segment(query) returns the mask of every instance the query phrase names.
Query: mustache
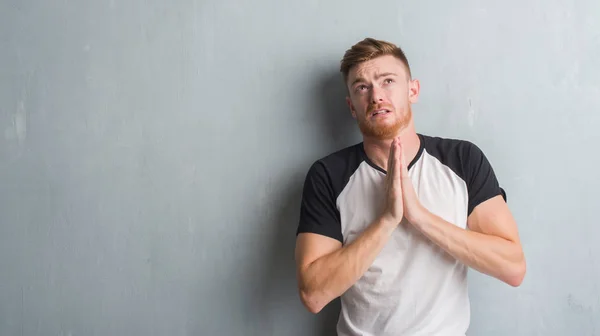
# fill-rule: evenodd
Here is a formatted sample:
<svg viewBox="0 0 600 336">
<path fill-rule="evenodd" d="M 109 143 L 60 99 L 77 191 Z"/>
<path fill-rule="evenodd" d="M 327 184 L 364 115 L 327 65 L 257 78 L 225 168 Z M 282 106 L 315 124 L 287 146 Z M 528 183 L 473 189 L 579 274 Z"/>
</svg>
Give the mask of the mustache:
<svg viewBox="0 0 600 336">
<path fill-rule="evenodd" d="M 381 104 L 371 104 L 369 105 L 367 110 L 367 114 L 371 114 L 373 111 L 381 109 L 386 109 L 390 111 L 392 111 L 394 110 L 392 105 L 384 103 L 379 103 Z"/>
</svg>

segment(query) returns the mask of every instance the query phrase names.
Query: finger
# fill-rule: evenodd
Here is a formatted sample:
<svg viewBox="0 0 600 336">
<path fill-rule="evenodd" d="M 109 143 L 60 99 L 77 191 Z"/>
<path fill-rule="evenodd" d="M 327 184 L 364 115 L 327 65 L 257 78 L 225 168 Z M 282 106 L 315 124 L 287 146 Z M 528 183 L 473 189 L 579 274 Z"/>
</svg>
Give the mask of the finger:
<svg viewBox="0 0 600 336">
<path fill-rule="evenodd" d="M 401 168 L 404 168 L 405 162 L 404 148 L 403 147 L 401 142 L 399 145 L 399 152 Z"/>
<path fill-rule="evenodd" d="M 398 178 L 400 179 L 402 175 L 403 163 L 404 163 L 403 158 L 403 150 L 402 145 L 399 139 L 399 137 L 397 143 L 397 148 L 395 158 L 395 172 Z"/>
<path fill-rule="evenodd" d="M 396 139 L 394 139 L 391 144 L 390 149 L 388 161 L 388 166 L 387 168 L 388 176 L 393 176 L 394 168 L 394 158 L 396 154 L 396 149 L 395 147 L 396 143 Z"/>
<path fill-rule="evenodd" d="M 397 184 L 400 180 L 400 172 L 399 167 L 400 169 L 399 152 L 399 142 L 397 138 L 395 138 L 392 145 L 393 151 L 393 156 L 391 159 L 391 165 L 390 169 L 392 179 L 392 183 L 398 187 L 401 185 Z"/>
<path fill-rule="evenodd" d="M 400 150 L 401 164 L 400 162 L 402 179 L 409 178 L 408 172 L 407 167 L 408 169 L 408 164 L 407 164 L 405 151 L 401 143 L 400 146 Z"/>
<path fill-rule="evenodd" d="M 385 178 L 386 184 L 386 190 L 390 191 L 392 185 L 391 181 L 393 176 L 391 168 L 393 167 L 392 164 L 392 159 L 394 154 L 393 143 L 392 144 L 389 149 L 388 160 L 386 170 Z"/>
</svg>

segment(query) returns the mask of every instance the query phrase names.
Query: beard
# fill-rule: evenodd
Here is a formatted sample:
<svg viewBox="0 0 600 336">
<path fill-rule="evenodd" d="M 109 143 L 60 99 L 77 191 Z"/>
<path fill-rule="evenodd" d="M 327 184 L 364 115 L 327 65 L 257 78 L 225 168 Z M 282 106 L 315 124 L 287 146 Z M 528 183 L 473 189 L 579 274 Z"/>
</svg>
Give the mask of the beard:
<svg viewBox="0 0 600 336">
<path fill-rule="evenodd" d="M 412 116 L 412 110 L 409 104 L 407 108 L 407 113 L 403 113 L 399 116 L 397 116 L 393 123 L 378 123 L 377 121 L 373 122 L 370 119 L 370 115 L 375 109 L 386 108 L 390 110 L 390 113 L 396 113 L 392 106 L 386 105 L 370 105 L 365 115 L 364 119 L 357 118 L 359 128 L 364 136 L 365 136 L 381 140 L 390 140 L 397 136 L 402 129 L 406 128 L 410 121 Z"/>
</svg>

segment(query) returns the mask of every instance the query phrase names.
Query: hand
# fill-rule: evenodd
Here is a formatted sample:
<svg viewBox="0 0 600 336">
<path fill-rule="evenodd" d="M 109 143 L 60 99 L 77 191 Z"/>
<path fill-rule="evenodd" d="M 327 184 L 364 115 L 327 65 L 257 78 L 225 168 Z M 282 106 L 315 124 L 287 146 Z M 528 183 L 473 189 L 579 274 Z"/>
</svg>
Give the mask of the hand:
<svg viewBox="0 0 600 336">
<path fill-rule="evenodd" d="M 389 154 L 386 178 L 386 192 L 384 216 L 388 217 L 397 226 L 402 220 L 404 212 L 402 186 L 400 146 L 399 138 L 395 138 L 392 142 Z"/>
<path fill-rule="evenodd" d="M 408 173 L 408 165 L 404 149 L 401 142 L 400 138 L 397 138 L 396 142 L 398 143 L 399 161 L 402 192 L 403 215 L 409 222 L 413 224 L 421 218 L 424 213 L 425 209 L 421 204 L 416 193 L 410 177 Z"/>
</svg>

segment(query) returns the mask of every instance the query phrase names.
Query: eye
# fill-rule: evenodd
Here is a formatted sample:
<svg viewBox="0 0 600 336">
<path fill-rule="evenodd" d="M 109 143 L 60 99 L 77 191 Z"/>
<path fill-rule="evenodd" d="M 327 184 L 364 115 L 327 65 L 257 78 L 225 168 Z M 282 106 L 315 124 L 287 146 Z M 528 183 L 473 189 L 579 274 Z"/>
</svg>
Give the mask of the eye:
<svg viewBox="0 0 600 336">
<path fill-rule="evenodd" d="M 384 80 L 385 85 L 386 84 L 390 84 L 394 82 L 394 80 L 390 78 L 388 78 Z"/>
<path fill-rule="evenodd" d="M 356 87 L 356 91 L 361 92 L 367 89 L 367 86 L 365 85 L 359 85 Z"/>
</svg>

